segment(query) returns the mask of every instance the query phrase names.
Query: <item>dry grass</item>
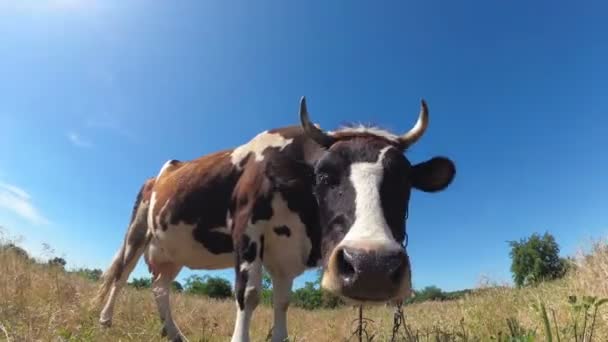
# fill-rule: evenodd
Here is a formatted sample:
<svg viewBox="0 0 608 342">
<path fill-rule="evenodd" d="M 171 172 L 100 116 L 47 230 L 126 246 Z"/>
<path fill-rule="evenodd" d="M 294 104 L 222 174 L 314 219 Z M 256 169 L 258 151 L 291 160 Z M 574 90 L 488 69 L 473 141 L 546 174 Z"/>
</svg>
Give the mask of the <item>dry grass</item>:
<svg viewBox="0 0 608 342">
<path fill-rule="evenodd" d="M 97 325 L 98 309 L 88 305 L 96 290 L 97 284 L 75 275 L 67 274 L 60 269 L 27 261 L 13 252 L 0 251 L 0 340 L 23 341 L 163 341 L 159 333 L 161 328 L 151 291 L 127 289 L 119 299 L 112 329 L 102 329 Z M 423 336 L 427 333 L 438 329 L 453 336 L 457 333 L 465 334 L 467 339 L 460 337 L 446 340 L 491 340 L 500 333 L 508 335 L 507 318 L 515 318 L 524 329 L 536 331 L 537 341 L 545 341 L 542 320 L 532 306 L 539 298 L 545 302 L 550 313 L 554 310 L 558 325 L 564 329 L 571 326 L 571 311 L 567 299 L 569 295 L 591 295 L 608 298 L 608 249 L 606 243 L 595 243 L 587 258 L 581 258 L 578 269 L 561 280 L 544 284 L 535 288 L 518 289 L 482 285 L 477 292 L 458 300 L 417 304 L 405 308 L 406 322 L 410 330 Z M 234 319 L 235 304 L 231 301 L 218 301 L 175 293 L 172 297 L 172 305 L 177 324 L 191 341 L 229 341 Z M 357 316 L 356 309 L 348 307 L 334 310 L 307 311 L 290 307 L 288 320 L 291 341 L 343 341 L 350 336 L 354 328 L 353 321 Z M 387 307 L 365 308 L 364 316 L 375 320 L 367 326 L 367 331 L 375 335 L 374 341 L 390 340 L 394 309 Z M 253 341 L 264 341 L 271 326 L 272 310 L 261 305 L 255 313 L 252 334 Z M 595 326 L 594 341 L 608 341 L 608 306 L 601 308 Z M 574 341 L 564 330 L 561 334 L 561 341 Z"/>
</svg>

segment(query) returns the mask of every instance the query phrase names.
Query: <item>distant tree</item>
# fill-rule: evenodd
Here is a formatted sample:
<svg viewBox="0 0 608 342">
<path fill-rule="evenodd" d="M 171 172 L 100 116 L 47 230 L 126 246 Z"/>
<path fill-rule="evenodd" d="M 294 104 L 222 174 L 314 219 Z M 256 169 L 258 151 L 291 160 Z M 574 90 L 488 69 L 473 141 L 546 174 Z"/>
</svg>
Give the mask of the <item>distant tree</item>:
<svg viewBox="0 0 608 342">
<path fill-rule="evenodd" d="M 204 295 L 209 297 L 218 299 L 229 298 L 233 296 L 232 291 L 232 287 L 229 281 L 221 277 L 211 277 L 207 275 L 203 277 L 196 275 L 192 275 L 186 279 L 185 286 L 185 293 Z"/>
<path fill-rule="evenodd" d="M 55 266 L 60 266 L 62 269 L 66 264 L 66 260 L 60 257 L 54 257 L 48 261 L 48 264 Z"/>
<path fill-rule="evenodd" d="M 270 305 L 272 304 L 272 280 L 270 275 L 264 268 L 262 278 L 262 286 L 261 301 L 263 304 Z"/>
<path fill-rule="evenodd" d="M 316 274 L 316 278 L 311 281 L 305 283 L 304 287 L 291 291 L 290 298 L 290 303 L 295 307 L 304 308 L 310 310 L 322 308 L 335 308 L 344 304 L 343 300 L 339 297 L 321 288 L 322 269 L 319 269 Z M 262 287 L 261 302 L 266 305 L 272 305 L 273 288 L 272 283 L 272 279 L 269 273 L 264 269 L 262 277 Z"/>
<path fill-rule="evenodd" d="M 439 287 L 432 285 L 424 287 L 422 290 L 415 290 L 414 292 L 415 296 L 413 298 L 409 298 L 404 302 L 409 303 L 418 303 L 426 301 L 443 300 L 447 298 L 447 295 Z"/>
<path fill-rule="evenodd" d="M 323 301 L 322 293 L 316 286 L 316 282 L 306 282 L 304 287 L 298 289 L 292 293 L 291 297 L 291 301 L 294 306 L 303 308 L 309 310 L 316 309 L 322 307 Z"/>
<path fill-rule="evenodd" d="M 322 289 L 321 282 L 323 273 L 322 269 L 319 269 L 314 280 L 305 283 L 304 287 L 297 289 L 292 293 L 291 300 L 294 306 L 303 308 L 309 310 L 324 308 L 332 309 L 344 304 L 343 300 L 339 297 L 326 290 Z"/>
<path fill-rule="evenodd" d="M 73 272 L 88 279 L 94 281 L 98 281 L 101 277 L 102 273 L 102 269 L 96 269 L 80 268 Z"/>
<path fill-rule="evenodd" d="M 272 287 L 272 280 L 270 275 L 264 268 L 262 276 L 262 288 L 265 289 L 271 289 Z"/>
<path fill-rule="evenodd" d="M 321 291 L 322 304 L 320 305 L 324 308 L 333 309 L 345 304 L 341 297 L 337 296 L 321 287 L 322 278 L 323 276 L 323 271 L 321 267 L 317 271 L 315 283 L 316 287 Z"/>
<path fill-rule="evenodd" d="M 343 300 L 338 296 L 335 295 L 328 291 L 324 290 L 321 289 L 322 297 L 322 307 L 325 308 L 331 309 L 336 308 L 345 304 Z"/>
<path fill-rule="evenodd" d="M 182 292 L 183 291 L 183 287 L 179 281 L 174 280 L 172 283 L 172 289 L 178 292 Z"/>
<path fill-rule="evenodd" d="M 443 292 L 444 300 L 452 300 L 461 298 L 468 294 L 472 293 L 473 291 L 470 289 L 462 289 L 464 290 L 460 290 L 449 292 Z"/>
<path fill-rule="evenodd" d="M 31 260 L 29 254 L 22 248 L 12 243 L 7 243 L 9 244 L 0 245 L 0 250 L 3 251 L 10 251 L 18 255 L 19 256 L 29 260 Z"/>
<path fill-rule="evenodd" d="M 135 278 L 130 282 L 128 284 L 138 289 L 149 288 L 150 288 L 152 283 L 152 279 L 149 277 L 143 277 L 139 278 Z"/>
<path fill-rule="evenodd" d="M 563 277 L 567 269 L 567 264 L 566 260 L 559 257 L 559 247 L 554 238 L 551 234 L 546 232 L 541 236 L 535 232 L 528 238 L 517 241 L 508 241 L 511 247 L 510 256 L 512 260 L 511 269 L 515 283 L 518 287 L 537 284 L 543 281 L 556 279 Z"/>
</svg>

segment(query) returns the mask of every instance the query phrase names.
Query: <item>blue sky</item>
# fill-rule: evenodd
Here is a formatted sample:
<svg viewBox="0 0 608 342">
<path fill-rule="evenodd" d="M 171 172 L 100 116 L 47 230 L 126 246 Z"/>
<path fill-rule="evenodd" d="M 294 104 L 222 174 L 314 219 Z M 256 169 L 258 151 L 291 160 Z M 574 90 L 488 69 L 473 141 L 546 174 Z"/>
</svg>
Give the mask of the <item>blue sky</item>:
<svg viewBox="0 0 608 342">
<path fill-rule="evenodd" d="M 145 178 L 156 174 L 166 159 L 191 159 L 221 148 L 236 146 L 264 129 L 297 123 L 298 97 L 306 95 L 312 118 L 327 129 L 349 121 L 372 122 L 399 133 L 410 128 L 416 119 L 420 97 L 427 100 L 432 118 L 427 133 L 408 155 L 416 163 L 436 155 L 447 155 L 455 161 L 458 174 L 448 191 L 437 194 L 413 194 L 408 229 L 415 287 L 433 284 L 449 290 L 475 286 L 482 276 L 510 282 L 508 241 L 547 230 L 555 235 L 564 255 L 574 253 L 590 240 L 608 235 L 608 154 L 604 153 L 608 142 L 608 53 L 607 26 L 602 17 L 608 7 L 598 2 L 450 1 L 401 2 L 315 1 L 299 2 L 191 1 L 169 2 L 96 0 L 4 0 L 0 2 L 0 223 L 11 236 L 23 236 L 22 246 L 41 256 L 44 241 L 67 259 L 69 266 L 106 267 L 122 240 L 136 193 Z M 141 261 L 133 276 L 148 275 Z M 230 270 L 218 274 L 233 277 Z M 183 270 L 180 279 L 191 273 Z"/>
</svg>

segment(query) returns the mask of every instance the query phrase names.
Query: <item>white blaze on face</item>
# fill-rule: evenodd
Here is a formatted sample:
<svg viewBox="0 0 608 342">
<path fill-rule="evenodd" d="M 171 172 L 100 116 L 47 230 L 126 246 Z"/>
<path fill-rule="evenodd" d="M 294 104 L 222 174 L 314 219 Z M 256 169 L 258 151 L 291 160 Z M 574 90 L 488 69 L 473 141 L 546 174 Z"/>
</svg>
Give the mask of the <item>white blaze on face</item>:
<svg viewBox="0 0 608 342">
<path fill-rule="evenodd" d="M 262 153 L 268 148 L 275 147 L 281 150 L 293 142 L 293 138 L 285 139 L 280 133 L 268 133 L 268 131 L 264 131 L 247 143 L 236 148 L 231 154 L 231 161 L 233 165 L 238 166 L 250 153 L 254 153 L 256 161 L 261 161 L 265 158 Z"/>
<path fill-rule="evenodd" d="M 383 177 L 384 172 L 383 161 L 386 151 L 392 147 L 388 146 L 381 150 L 377 161 L 372 163 L 368 162 L 364 162 L 352 163 L 350 171 L 350 179 L 355 191 L 355 221 L 341 243 L 342 245 L 351 241 L 359 243 L 364 242 L 370 242 L 375 244 L 390 245 L 399 245 L 394 239 L 390 228 L 386 222 L 381 204 L 380 191 L 380 187 Z"/>
</svg>

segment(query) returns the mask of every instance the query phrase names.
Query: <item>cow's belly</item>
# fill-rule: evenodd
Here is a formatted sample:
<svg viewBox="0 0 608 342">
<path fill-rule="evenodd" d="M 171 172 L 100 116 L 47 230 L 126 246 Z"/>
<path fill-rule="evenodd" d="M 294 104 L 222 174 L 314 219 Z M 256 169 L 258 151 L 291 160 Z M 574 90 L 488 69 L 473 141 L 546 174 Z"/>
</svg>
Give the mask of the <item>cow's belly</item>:
<svg viewBox="0 0 608 342">
<path fill-rule="evenodd" d="M 162 262 L 170 262 L 185 266 L 192 269 L 221 269 L 233 267 L 235 258 L 233 253 L 232 240 L 228 231 L 225 227 L 219 227 L 208 231 L 203 234 L 197 234 L 195 239 L 193 232 L 196 226 L 182 223 L 174 225 L 168 225 L 166 230 L 158 229 L 154 230 L 154 237 L 151 242 L 150 247 L 150 258 L 153 263 Z"/>
</svg>

